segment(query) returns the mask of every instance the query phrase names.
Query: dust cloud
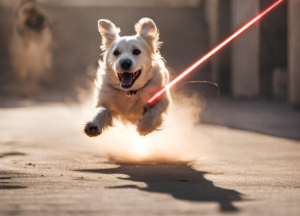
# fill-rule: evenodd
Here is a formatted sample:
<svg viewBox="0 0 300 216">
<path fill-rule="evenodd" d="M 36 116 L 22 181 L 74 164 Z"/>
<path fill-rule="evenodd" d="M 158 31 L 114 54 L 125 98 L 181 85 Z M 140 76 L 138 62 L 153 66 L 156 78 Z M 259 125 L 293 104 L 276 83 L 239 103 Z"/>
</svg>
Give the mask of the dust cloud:
<svg viewBox="0 0 300 216">
<path fill-rule="evenodd" d="M 164 124 L 162 130 L 154 132 L 144 137 L 140 136 L 136 131 L 135 126 L 131 125 L 125 125 L 120 122 L 114 122 L 114 126 L 102 132 L 100 136 L 96 138 L 89 138 L 89 141 L 98 149 L 100 154 L 106 156 L 112 161 L 116 162 L 129 163 L 186 163 L 194 161 L 204 157 L 208 153 L 210 144 L 212 141 L 211 137 L 205 132 L 199 123 L 199 119 L 203 103 L 195 96 L 188 97 L 183 94 L 175 93 L 176 97 L 173 96 L 173 101 L 170 106 L 168 112 L 165 116 Z M 83 119 L 87 121 L 92 118 L 93 111 L 91 111 L 92 101 L 90 101 L 83 106 Z"/>
</svg>

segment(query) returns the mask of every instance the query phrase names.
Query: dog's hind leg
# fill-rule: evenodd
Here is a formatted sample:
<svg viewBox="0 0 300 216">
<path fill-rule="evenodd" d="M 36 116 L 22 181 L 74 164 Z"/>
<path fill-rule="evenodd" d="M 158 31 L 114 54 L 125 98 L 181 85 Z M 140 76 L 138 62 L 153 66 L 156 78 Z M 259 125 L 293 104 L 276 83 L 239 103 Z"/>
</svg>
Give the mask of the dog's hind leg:
<svg viewBox="0 0 300 216">
<path fill-rule="evenodd" d="M 86 123 L 84 130 L 87 136 L 94 137 L 100 135 L 102 132 L 102 130 L 110 126 L 112 126 L 112 116 L 110 112 L 107 108 L 103 107 L 99 107 L 96 111 L 96 114 L 92 121 Z"/>
</svg>

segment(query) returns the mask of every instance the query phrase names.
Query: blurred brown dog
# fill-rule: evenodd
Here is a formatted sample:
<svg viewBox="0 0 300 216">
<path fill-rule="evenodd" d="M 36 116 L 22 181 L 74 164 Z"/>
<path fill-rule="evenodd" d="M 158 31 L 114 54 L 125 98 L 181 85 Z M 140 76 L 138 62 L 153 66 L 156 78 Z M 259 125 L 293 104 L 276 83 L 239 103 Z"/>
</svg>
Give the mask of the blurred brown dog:
<svg viewBox="0 0 300 216">
<path fill-rule="evenodd" d="M 41 82 L 49 82 L 51 77 L 50 73 L 52 65 L 52 55 L 53 41 L 51 29 L 51 21 L 45 9 L 38 3 L 34 0 L 22 0 L 15 9 L 14 16 L 13 36 L 12 38 L 10 50 L 11 56 L 11 62 L 12 68 L 15 73 L 20 84 L 20 89 L 22 94 L 28 94 L 36 92 L 39 90 Z"/>
</svg>

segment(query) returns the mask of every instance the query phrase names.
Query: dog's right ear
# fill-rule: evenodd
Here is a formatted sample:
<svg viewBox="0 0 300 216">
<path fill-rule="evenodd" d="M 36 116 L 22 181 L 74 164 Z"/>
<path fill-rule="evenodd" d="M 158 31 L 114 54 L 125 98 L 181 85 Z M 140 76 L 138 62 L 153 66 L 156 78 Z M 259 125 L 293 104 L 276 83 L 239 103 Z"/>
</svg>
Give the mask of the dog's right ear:
<svg viewBox="0 0 300 216">
<path fill-rule="evenodd" d="M 111 21 L 104 19 L 100 19 L 98 22 L 98 29 L 100 33 L 102 36 L 102 42 L 101 49 L 104 51 L 108 49 L 110 49 L 109 48 L 113 42 L 119 38 L 119 35 L 120 29 L 115 26 Z"/>
</svg>

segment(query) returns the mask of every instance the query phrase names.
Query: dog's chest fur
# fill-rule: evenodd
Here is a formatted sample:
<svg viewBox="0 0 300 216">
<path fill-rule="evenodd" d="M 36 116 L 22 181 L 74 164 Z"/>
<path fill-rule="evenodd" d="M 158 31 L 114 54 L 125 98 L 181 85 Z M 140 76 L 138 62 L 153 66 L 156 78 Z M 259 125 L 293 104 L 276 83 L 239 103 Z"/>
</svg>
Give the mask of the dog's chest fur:
<svg viewBox="0 0 300 216">
<path fill-rule="evenodd" d="M 127 96 L 126 91 L 112 88 L 112 86 L 109 92 L 102 90 L 107 89 L 102 87 L 99 93 L 99 100 L 102 103 L 97 106 L 104 104 L 109 109 L 111 113 L 114 118 L 117 118 L 124 122 L 129 122 L 135 124 L 140 120 L 142 116 L 144 111 L 143 107 L 146 102 L 145 98 L 149 98 L 150 94 L 148 93 L 147 89 L 142 89 L 138 90 L 136 94 L 134 94 L 129 97 Z"/>
</svg>

